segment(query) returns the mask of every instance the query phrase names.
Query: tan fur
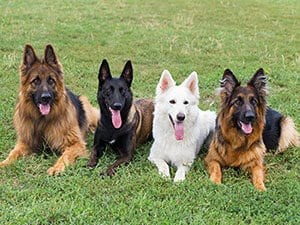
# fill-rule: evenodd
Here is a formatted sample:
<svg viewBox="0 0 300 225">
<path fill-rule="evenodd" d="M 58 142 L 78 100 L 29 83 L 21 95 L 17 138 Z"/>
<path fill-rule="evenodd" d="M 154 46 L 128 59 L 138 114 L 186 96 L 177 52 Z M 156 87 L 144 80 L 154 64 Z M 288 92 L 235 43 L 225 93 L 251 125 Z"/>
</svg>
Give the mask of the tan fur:
<svg viewBox="0 0 300 225">
<path fill-rule="evenodd" d="M 19 98 L 15 109 L 14 120 L 14 125 L 18 136 L 17 143 L 15 147 L 4 161 L 0 162 L 0 168 L 10 164 L 22 156 L 29 155 L 40 150 L 44 143 L 52 149 L 57 151 L 62 154 L 54 166 L 48 169 L 48 174 L 55 175 L 63 171 L 66 165 L 73 164 L 78 157 L 87 157 L 85 138 L 88 128 L 94 129 L 97 125 L 99 117 L 99 111 L 92 107 L 86 97 L 80 97 L 85 111 L 86 121 L 81 130 L 78 124 L 76 110 L 67 93 L 64 85 L 62 67 L 58 60 L 56 65 L 49 65 L 43 61 L 37 60 L 33 65 L 29 74 L 26 74 L 26 69 L 24 63 L 21 63 L 20 72 L 20 78 L 21 82 Z M 51 74 L 55 74 L 57 97 L 51 109 L 51 112 L 46 116 L 42 116 L 33 102 L 30 95 L 31 88 L 30 79 L 38 74 L 42 79 L 46 79 Z M 26 47 L 24 53 L 24 59 L 26 56 Z"/>
<path fill-rule="evenodd" d="M 261 191 L 266 190 L 264 183 L 264 170 L 263 161 L 266 149 L 262 139 L 262 134 L 265 122 L 265 102 L 262 102 L 261 107 L 255 107 L 257 118 L 253 125 L 253 131 L 250 135 L 245 135 L 239 132 L 233 123 L 232 118 L 235 112 L 234 107 L 229 105 L 226 101 L 226 94 L 224 90 L 220 92 L 221 102 L 221 109 L 218 115 L 218 126 L 215 132 L 206 157 L 205 156 L 205 161 L 211 181 L 217 184 L 221 184 L 222 178 L 222 168 L 227 167 L 240 167 L 249 171 L 252 175 L 252 179 L 253 185 Z M 237 95 L 245 99 L 248 97 L 249 93 L 242 93 L 238 86 L 236 89 L 239 94 Z M 252 87 L 247 87 L 251 95 Z"/>
<path fill-rule="evenodd" d="M 240 135 L 236 129 L 232 127 L 230 128 L 227 127 L 228 121 L 224 121 L 224 118 L 220 115 L 219 120 L 221 130 L 216 131 L 215 135 L 210 145 L 208 154 L 205 159 L 205 161 L 210 177 L 211 181 L 217 184 L 221 184 L 222 174 L 222 167 L 240 167 L 249 170 L 252 174 L 253 185 L 262 191 L 266 189 L 263 183 L 264 179 L 264 171 L 263 160 L 266 150 L 261 137 L 262 133 L 262 128 L 254 133 L 247 137 Z M 259 127 L 262 125 L 258 125 Z"/>
<path fill-rule="evenodd" d="M 287 149 L 290 145 L 298 147 L 300 146 L 299 138 L 299 134 L 296 129 L 293 121 L 292 118 L 288 117 L 283 117 L 281 123 L 281 134 L 279 140 L 279 144 L 277 149 L 275 153 L 276 154 L 280 153 Z"/>
<path fill-rule="evenodd" d="M 137 146 L 138 146 L 144 143 L 149 137 L 152 131 L 152 125 L 153 117 L 154 105 L 152 100 L 148 99 L 136 99 L 133 105 L 135 108 L 136 113 L 139 115 L 137 120 L 136 131 L 135 133 Z"/>
</svg>

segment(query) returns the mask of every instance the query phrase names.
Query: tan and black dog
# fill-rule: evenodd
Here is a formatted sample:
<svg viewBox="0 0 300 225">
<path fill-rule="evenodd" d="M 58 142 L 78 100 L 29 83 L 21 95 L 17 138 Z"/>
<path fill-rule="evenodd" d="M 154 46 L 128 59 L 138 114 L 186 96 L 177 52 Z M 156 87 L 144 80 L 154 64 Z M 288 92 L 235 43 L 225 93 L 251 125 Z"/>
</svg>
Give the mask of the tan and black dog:
<svg viewBox="0 0 300 225">
<path fill-rule="evenodd" d="M 14 161 L 23 156 L 41 152 L 45 146 L 62 154 L 54 166 L 47 171 L 49 175 L 54 175 L 63 171 L 66 165 L 73 164 L 78 157 L 87 156 L 85 137 L 88 129 L 95 130 L 98 122 L 100 112 L 91 105 L 86 97 L 75 95 L 65 87 L 62 67 L 51 45 L 47 45 L 42 59 L 38 58 L 32 46 L 26 45 L 24 51 L 23 59 L 20 68 L 20 85 L 19 98 L 15 109 L 14 118 L 14 125 L 16 129 L 18 137 L 17 143 L 15 147 L 4 161 L 0 162 L 0 168 L 10 164 Z"/>
<path fill-rule="evenodd" d="M 91 154 L 88 164 L 89 167 L 95 167 L 103 153 L 103 152 L 108 144 L 113 150 L 119 154 L 119 158 L 116 162 L 109 166 L 106 172 L 107 175 L 112 176 L 115 172 L 115 168 L 119 166 L 120 164 L 129 162 L 133 158 L 133 153 L 137 146 L 145 142 L 151 137 L 154 106 L 152 100 L 148 99 L 139 99 L 133 100 L 131 88 L 130 90 L 133 77 L 133 73 L 131 61 L 127 61 L 122 73 L 119 78 L 112 77 L 107 61 L 104 59 L 100 67 L 98 76 L 99 84 L 97 97 L 101 112 L 101 117 L 94 136 L 94 148 Z"/>
<path fill-rule="evenodd" d="M 253 183 L 255 187 L 262 191 L 266 189 L 264 183 L 264 170 L 263 161 L 266 149 L 275 149 L 279 152 L 291 145 L 299 146 L 299 135 L 295 128 L 293 120 L 289 117 L 284 117 L 279 113 L 267 107 L 266 96 L 267 95 L 266 86 L 267 81 L 263 69 L 257 70 L 246 86 L 241 86 L 237 79 L 229 69 L 225 70 L 221 84 L 220 99 L 221 97 L 220 110 L 217 119 L 216 130 L 212 141 L 210 145 L 208 154 L 205 159 L 206 165 L 212 182 L 220 184 L 222 177 L 222 168 L 227 167 L 241 167 L 249 170 L 252 174 Z"/>
</svg>

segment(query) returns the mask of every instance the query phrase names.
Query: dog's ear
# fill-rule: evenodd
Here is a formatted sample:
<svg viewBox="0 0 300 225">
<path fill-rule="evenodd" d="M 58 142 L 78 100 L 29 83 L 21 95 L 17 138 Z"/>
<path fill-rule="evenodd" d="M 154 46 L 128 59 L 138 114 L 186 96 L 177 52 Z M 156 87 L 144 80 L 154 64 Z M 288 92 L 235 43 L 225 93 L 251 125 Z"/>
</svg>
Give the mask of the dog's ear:
<svg viewBox="0 0 300 225">
<path fill-rule="evenodd" d="M 103 59 L 103 60 L 99 68 L 98 78 L 99 80 L 99 85 L 101 86 L 107 79 L 111 79 L 112 77 L 110 71 L 109 65 L 106 59 Z"/>
<path fill-rule="evenodd" d="M 53 68 L 60 70 L 61 70 L 61 65 L 58 59 L 52 46 L 52 44 L 51 46 L 50 44 L 46 46 L 44 54 L 44 61 Z"/>
<path fill-rule="evenodd" d="M 197 73 L 194 70 L 183 82 L 182 85 L 188 88 L 192 93 L 198 97 L 199 97 L 198 79 Z"/>
<path fill-rule="evenodd" d="M 126 82 L 128 86 L 129 87 L 130 87 L 133 79 L 133 70 L 132 65 L 130 60 L 128 60 L 125 65 L 121 75 L 120 78 L 123 78 Z"/>
<path fill-rule="evenodd" d="M 258 69 L 250 80 L 249 79 L 248 85 L 252 86 L 253 87 L 258 91 L 261 96 L 265 97 L 267 94 L 267 78 L 265 74 L 263 69 L 261 68 L 259 69 Z"/>
<path fill-rule="evenodd" d="M 32 67 L 35 62 L 40 62 L 40 61 L 36 55 L 34 50 L 32 46 L 28 44 L 26 44 L 24 50 L 23 59 L 21 65 L 21 70 L 24 72 L 21 74 L 26 74 Z"/>
<path fill-rule="evenodd" d="M 169 89 L 171 87 L 175 86 L 175 82 L 172 77 L 169 71 L 167 70 L 165 70 L 163 71 L 158 84 L 156 90 L 156 95 L 159 95 L 163 93 Z"/>
<path fill-rule="evenodd" d="M 227 69 L 224 72 L 222 80 L 220 82 L 220 86 L 223 90 L 222 91 L 228 96 L 230 96 L 235 88 L 240 85 L 240 84 L 231 70 Z"/>
</svg>

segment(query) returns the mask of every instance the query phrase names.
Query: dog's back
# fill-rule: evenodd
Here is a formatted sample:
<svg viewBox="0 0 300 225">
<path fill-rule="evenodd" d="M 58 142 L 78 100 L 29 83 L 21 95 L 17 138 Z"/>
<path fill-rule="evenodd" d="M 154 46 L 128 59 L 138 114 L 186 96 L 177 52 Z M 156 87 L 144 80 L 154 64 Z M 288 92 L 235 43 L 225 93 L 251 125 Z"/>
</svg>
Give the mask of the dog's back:
<svg viewBox="0 0 300 225">
<path fill-rule="evenodd" d="M 136 139 L 137 146 L 138 146 L 143 143 L 152 138 L 152 127 L 153 117 L 154 105 L 152 100 L 150 99 L 138 99 L 134 100 L 133 105 L 136 109 L 137 114 L 136 112 L 135 114 L 136 118 L 136 123 L 137 123 L 135 131 Z"/>
</svg>

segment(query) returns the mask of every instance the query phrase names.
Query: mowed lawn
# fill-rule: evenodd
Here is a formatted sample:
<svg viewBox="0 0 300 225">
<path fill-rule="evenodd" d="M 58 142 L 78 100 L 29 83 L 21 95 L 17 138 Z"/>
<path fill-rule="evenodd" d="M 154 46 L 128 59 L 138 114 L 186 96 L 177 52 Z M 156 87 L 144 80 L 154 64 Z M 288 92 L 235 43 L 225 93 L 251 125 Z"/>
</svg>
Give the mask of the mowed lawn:
<svg viewBox="0 0 300 225">
<path fill-rule="evenodd" d="M 198 73 L 201 99 L 199 107 L 217 111 L 219 100 L 215 93 L 224 70 L 229 67 L 241 81 L 246 82 L 258 68 L 262 67 L 267 71 L 269 84 L 268 105 L 293 118 L 300 132 L 300 1 L 294 0 L 279 1 L 264 0 L 260 1 L 198 0 L 187 1 L 181 0 L 117 1 L 77 0 L 67 1 L 15 0 L 17 1 L 0 1 L 0 160 L 4 160 L 16 143 L 16 134 L 12 124 L 14 107 L 18 96 L 19 80 L 19 68 L 25 44 L 30 43 L 41 56 L 47 43 L 52 43 L 64 68 L 66 85 L 76 93 L 86 95 L 95 107 L 98 82 L 97 77 L 99 65 L 105 57 L 110 64 L 112 73 L 119 76 L 127 59 L 132 60 L 134 71 L 133 91 L 135 97 L 154 97 L 155 89 L 162 71 L 167 68 L 179 83 L 194 70 Z M 290 148 L 281 155 L 267 155 L 265 159 L 267 175 L 265 184 L 268 190 L 261 194 L 252 186 L 250 175 L 244 171 L 231 169 L 224 170 L 223 184 L 218 186 L 210 182 L 203 162 L 207 149 L 203 149 L 193 165 L 184 182 L 178 183 L 160 177 L 155 166 L 147 160 L 152 141 L 136 150 L 134 161 L 128 165 L 120 167 L 114 177 L 101 179 L 99 173 L 115 160 L 116 155 L 107 150 L 94 171 L 86 168 L 87 159 L 81 159 L 61 175 L 56 177 L 47 176 L 46 171 L 56 162 L 57 156 L 44 154 L 27 157 L 6 168 L 0 168 L 0 224 L 300 224 L 300 148 Z M 87 140 L 89 152 L 92 148 L 93 137 L 92 133 Z"/>
</svg>

